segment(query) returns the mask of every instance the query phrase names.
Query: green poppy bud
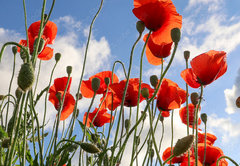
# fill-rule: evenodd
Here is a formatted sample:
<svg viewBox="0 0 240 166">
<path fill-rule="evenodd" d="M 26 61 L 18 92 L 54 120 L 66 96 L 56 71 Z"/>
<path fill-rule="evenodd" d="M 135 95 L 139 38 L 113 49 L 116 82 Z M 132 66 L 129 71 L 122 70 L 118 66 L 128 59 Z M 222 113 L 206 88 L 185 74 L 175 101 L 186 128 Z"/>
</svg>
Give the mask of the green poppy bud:
<svg viewBox="0 0 240 166">
<path fill-rule="evenodd" d="M 15 92 L 15 94 L 16 98 L 20 98 L 22 94 L 22 90 L 18 87 Z"/>
<path fill-rule="evenodd" d="M 181 32 L 179 28 L 173 28 L 171 31 L 171 36 L 172 40 L 174 43 L 178 43 L 180 40 L 181 36 Z"/>
<path fill-rule="evenodd" d="M 153 87 L 154 87 L 155 89 L 158 84 L 158 77 L 156 75 L 152 75 L 151 77 L 150 75 L 150 82 Z"/>
<path fill-rule="evenodd" d="M 18 81 L 18 86 L 25 92 L 32 87 L 34 80 L 35 76 L 34 75 L 34 70 L 31 63 L 24 63 L 21 67 L 20 72 L 19 70 Z"/>
<path fill-rule="evenodd" d="M 125 129 L 128 131 L 131 125 L 131 121 L 128 119 L 126 119 L 125 122 Z"/>
<path fill-rule="evenodd" d="M 175 156 L 179 156 L 184 153 L 188 151 L 188 149 L 190 149 L 193 143 L 194 139 L 194 135 L 189 135 L 187 136 L 180 139 L 179 138 L 173 150 L 174 157 Z"/>
<path fill-rule="evenodd" d="M 190 51 L 186 50 L 185 52 L 184 50 L 184 57 L 187 62 L 190 56 Z"/>
<path fill-rule="evenodd" d="M 144 88 L 142 89 L 141 90 L 141 94 L 144 98 L 148 99 L 146 98 L 149 98 L 149 89 L 148 88 Z"/>
<path fill-rule="evenodd" d="M 14 55 L 17 54 L 17 50 L 18 50 L 17 46 L 13 46 L 12 49 L 12 51 Z"/>
<path fill-rule="evenodd" d="M 72 66 L 67 66 L 66 70 L 68 75 L 70 75 L 72 72 Z"/>
<path fill-rule="evenodd" d="M 56 53 L 55 56 L 55 61 L 58 62 L 59 61 L 61 57 L 61 53 Z"/>
<path fill-rule="evenodd" d="M 82 95 L 81 93 L 77 94 L 76 95 L 76 99 L 78 96 L 78 100 L 81 100 L 83 96 Z"/>
<path fill-rule="evenodd" d="M 191 100 L 192 104 L 196 106 L 198 104 L 199 100 L 199 94 L 197 92 L 193 92 L 191 95 Z"/>
<path fill-rule="evenodd" d="M 137 30 L 140 34 L 144 31 L 145 27 L 145 25 L 143 21 L 138 21 L 136 24 L 136 28 Z"/>
<path fill-rule="evenodd" d="M 96 77 L 92 79 L 91 83 L 93 91 L 96 92 L 100 87 L 100 79 Z"/>
<path fill-rule="evenodd" d="M 202 120 L 205 125 L 207 121 L 207 114 L 206 113 L 202 113 L 201 116 L 201 120 Z"/>
<path fill-rule="evenodd" d="M 105 77 L 104 80 L 105 84 L 108 85 L 110 84 L 110 78 L 109 77 Z"/>
<path fill-rule="evenodd" d="M 89 153 L 92 153 L 93 154 L 101 152 L 99 148 L 95 145 L 91 143 L 84 142 L 83 141 L 80 145 L 81 148 L 85 151 Z"/>
</svg>

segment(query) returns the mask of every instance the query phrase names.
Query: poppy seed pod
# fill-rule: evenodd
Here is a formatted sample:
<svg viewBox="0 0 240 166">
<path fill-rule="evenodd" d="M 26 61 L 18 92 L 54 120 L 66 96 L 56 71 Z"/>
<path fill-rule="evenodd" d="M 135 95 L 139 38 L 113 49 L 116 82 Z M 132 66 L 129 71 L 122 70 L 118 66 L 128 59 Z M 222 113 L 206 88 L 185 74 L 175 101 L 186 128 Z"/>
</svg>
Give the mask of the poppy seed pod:
<svg viewBox="0 0 240 166">
<path fill-rule="evenodd" d="M 17 46 L 13 46 L 12 49 L 13 54 L 15 55 L 16 54 L 18 49 Z"/>
<path fill-rule="evenodd" d="M 150 75 L 150 81 L 151 85 L 155 88 L 157 86 L 158 82 L 158 77 L 156 75 L 152 75 L 151 77 Z"/>
<path fill-rule="evenodd" d="M 199 101 L 199 94 L 197 92 L 193 92 L 191 95 L 191 101 L 193 105 L 197 105 Z"/>
<path fill-rule="evenodd" d="M 240 107 L 240 95 L 236 100 L 236 105 L 239 109 Z"/>
<path fill-rule="evenodd" d="M 145 27 L 145 25 L 143 21 L 138 21 L 136 24 L 136 28 L 137 30 L 140 34 L 144 31 Z"/>
<path fill-rule="evenodd" d="M 142 88 L 141 90 L 141 94 L 144 98 L 148 99 L 146 98 L 149 98 L 149 89 L 147 88 Z"/>
<path fill-rule="evenodd" d="M 67 66 L 66 70 L 68 75 L 70 75 L 72 72 L 72 66 Z"/>
<path fill-rule="evenodd" d="M 99 148 L 95 145 L 91 143 L 83 142 L 81 144 L 80 142 L 80 147 L 85 151 L 89 153 L 92 153 L 93 154 L 101 152 Z"/>
<path fill-rule="evenodd" d="M 100 87 L 100 79 L 96 77 L 94 77 L 91 82 L 92 88 L 95 93 Z"/>
<path fill-rule="evenodd" d="M 185 52 L 184 50 L 184 57 L 187 62 L 190 56 L 190 51 L 186 50 Z"/>
<path fill-rule="evenodd" d="M 174 43 L 178 43 L 180 40 L 181 36 L 181 32 L 179 28 L 173 28 L 171 31 L 171 36 L 172 40 Z"/>
<path fill-rule="evenodd" d="M 194 135 L 189 135 L 184 137 L 180 139 L 179 138 L 173 150 L 174 157 L 175 156 L 179 156 L 184 153 L 189 149 L 190 149 L 194 140 Z"/>
<path fill-rule="evenodd" d="M 55 61 L 58 62 L 59 61 L 61 57 L 61 53 L 56 53 L 55 56 Z"/>
<path fill-rule="evenodd" d="M 18 86 L 25 92 L 32 87 L 34 80 L 35 76 L 34 75 L 34 70 L 31 63 L 24 63 L 24 65 L 23 63 L 19 72 L 18 79 Z"/>
<path fill-rule="evenodd" d="M 105 84 L 108 85 L 110 84 L 110 78 L 109 77 L 105 77 L 104 80 Z"/>
<path fill-rule="evenodd" d="M 201 120 L 202 120 L 205 125 L 207 121 L 207 114 L 206 113 L 202 113 L 201 116 Z"/>
</svg>

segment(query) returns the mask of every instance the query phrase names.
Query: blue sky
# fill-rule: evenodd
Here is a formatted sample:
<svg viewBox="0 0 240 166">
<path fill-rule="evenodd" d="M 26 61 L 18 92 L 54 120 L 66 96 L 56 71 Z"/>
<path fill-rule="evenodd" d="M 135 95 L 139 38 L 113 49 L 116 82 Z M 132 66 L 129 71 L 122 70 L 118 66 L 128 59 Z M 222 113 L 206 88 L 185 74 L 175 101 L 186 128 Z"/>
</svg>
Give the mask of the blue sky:
<svg viewBox="0 0 240 166">
<path fill-rule="evenodd" d="M 173 0 L 178 12 L 183 16 L 182 38 L 172 67 L 166 77 L 178 83 L 180 87 L 184 88 L 186 83 L 181 79 L 180 73 L 184 68 L 184 60 L 182 55 L 184 50 L 191 50 L 191 58 L 208 51 L 212 49 L 227 52 L 228 71 L 225 75 L 204 89 L 204 101 L 201 110 L 209 115 L 208 130 L 214 133 L 218 138 L 215 145 L 220 147 L 226 155 L 230 156 L 239 162 L 240 151 L 237 149 L 240 145 L 240 124 L 239 120 L 240 116 L 240 112 L 235 106 L 235 100 L 240 94 L 240 71 L 239 58 L 240 46 L 240 12 L 239 8 L 240 4 L 240 0 L 180 0 L 182 1 Z M 122 60 L 126 66 L 128 65 L 130 50 L 138 34 L 135 28 L 135 23 L 138 19 L 132 14 L 133 4 L 132 0 L 105 0 L 103 9 L 96 21 L 94 27 L 85 79 L 98 72 L 105 70 L 110 70 L 112 65 L 115 60 Z M 57 0 L 51 19 L 58 25 L 58 34 L 54 45 L 52 46 L 56 52 L 61 52 L 63 55 L 63 59 L 57 70 L 55 77 L 61 77 L 65 75 L 65 68 L 68 64 L 73 66 L 73 81 L 76 85 L 72 85 L 72 92 L 76 89 L 82 62 L 88 28 L 92 18 L 100 2 L 96 0 L 88 1 L 70 0 L 72 1 L 61 0 Z M 2 1 L 0 13 L 1 18 L 0 27 L 0 46 L 5 42 L 13 40 L 18 41 L 24 37 L 24 20 L 22 2 L 18 0 L 12 0 L 10 1 Z M 11 56 L 8 49 L 0 65 L 0 75 L 2 79 L 0 83 L 0 87 L 6 87 L 10 78 L 6 73 L 11 71 L 11 67 L 7 64 L 12 63 Z M 41 1 L 28 1 L 26 3 L 28 18 L 28 25 L 40 19 L 41 7 Z M 147 82 L 150 75 L 160 73 L 160 67 L 149 65 L 145 57 L 144 62 L 144 81 Z M 143 45 L 142 40 L 136 49 L 132 77 L 138 77 L 139 61 L 140 52 Z M 44 70 L 50 70 L 53 62 L 43 62 Z M 78 104 L 83 113 L 86 109 L 85 103 L 90 101 L 84 100 L 82 105 Z M 178 128 L 181 124 L 176 122 L 176 133 L 181 133 L 183 127 Z M 41 74 L 42 80 L 48 79 L 48 74 Z M 49 105 L 49 109 L 53 110 L 52 117 L 55 116 L 53 105 Z M 117 74 L 122 77 L 122 70 L 117 68 Z M 0 93 L 5 93 L 7 89 L 1 88 Z M 47 5 L 47 12 L 50 8 L 50 0 Z M 45 86 L 44 81 L 40 81 L 40 86 Z M 178 115 L 179 114 L 175 113 L 177 122 Z M 191 91 L 200 91 L 198 90 L 191 89 Z"/>
</svg>

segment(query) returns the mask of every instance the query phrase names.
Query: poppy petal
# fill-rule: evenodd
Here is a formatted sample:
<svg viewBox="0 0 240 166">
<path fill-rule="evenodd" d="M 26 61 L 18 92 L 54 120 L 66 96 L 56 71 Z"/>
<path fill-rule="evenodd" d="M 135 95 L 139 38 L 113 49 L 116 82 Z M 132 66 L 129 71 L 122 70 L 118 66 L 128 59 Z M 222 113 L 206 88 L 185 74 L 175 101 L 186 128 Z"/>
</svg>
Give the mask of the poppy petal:
<svg viewBox="0 0 240 166">
<path fill-rule="evenodd" d="M 181 72 L 181 76 L 188 85 L 193 88 L 197 88 L 201 86 L 201 84 L 197 82 L 197 76 L 194 74 L 192 69 L 190 68 L 188 69 L 186 69 Z"/>
<path fill-rule="evenodd" d="M 45 47 L 42 51 L 38 56 L 39 59 L 42 60 L 50 60 L 53 56 L 53 49 L 49 47 Z"/>
</svg>

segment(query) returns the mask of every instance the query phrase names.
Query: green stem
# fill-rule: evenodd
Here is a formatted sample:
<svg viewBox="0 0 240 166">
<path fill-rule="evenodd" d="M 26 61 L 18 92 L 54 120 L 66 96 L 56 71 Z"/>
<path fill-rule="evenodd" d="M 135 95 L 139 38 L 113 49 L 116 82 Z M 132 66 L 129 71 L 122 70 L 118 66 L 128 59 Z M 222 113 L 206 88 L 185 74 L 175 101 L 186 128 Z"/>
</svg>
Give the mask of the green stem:
<svg viewBox="0 0 240 166">
<path fill-rule="evenodd" d="M 35 96 L 36 92 L 39 79 L 40 74 L 41 64 L 42 61 L 40 59 L 39 66 L 36 80 L 35 85 L 33 96 Z"/>
<path fill-rule="evenodd" d="M 206 143 L 207 137 L 207 133 L 206 128 L 207 130 L 206 126 L 207 128 L 206 123 L 204 123 L 205 130 L 204 143 L 204 155 L 203 166 L 205 166 L 206 156 Z"/>
<path fill-rule="evenodd" d="M 216 166 L 219 166 L 219 162 L 220 160 L 225 158 L 229 160 L 234 164 L 236 165 L 234 166 L 239 166 L 236 161 L 235 161 L 229 157 L 227 156 L 222 156 L 218 158 L 216 164 Z"/>
<path fill-rule="evenodd" d="M 173 138 L 174 134 L 173 129 L 174 131 L 173 124 L 174 110 L 172 110 L 171 121 L 171 156 L 173 153 L 172 154 L 173 144 Z M 171 162 L 170 160 L 170 164 L 171 166 Z"/>
<path fill-rule="evenodd" d="M 25 25 L 26 38 L 27 44 L 27 48 L 28 54 L 29 56 L 29 39 L 28 34 L 27 19 L 27 14 L 26 9 L 25 0 L 23 0 L 24 15 Z M 27 58 L 27 62 L 31 61 L 30 60 L 28 55 Z"/>
<path fill-rule="evenodd" d="M 176 156 L 172 154 L 165 162 L 164 160 L 163 166 L 174 157 Z"/>
</svg>

